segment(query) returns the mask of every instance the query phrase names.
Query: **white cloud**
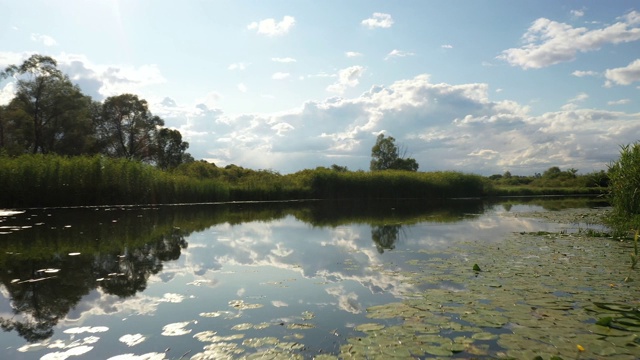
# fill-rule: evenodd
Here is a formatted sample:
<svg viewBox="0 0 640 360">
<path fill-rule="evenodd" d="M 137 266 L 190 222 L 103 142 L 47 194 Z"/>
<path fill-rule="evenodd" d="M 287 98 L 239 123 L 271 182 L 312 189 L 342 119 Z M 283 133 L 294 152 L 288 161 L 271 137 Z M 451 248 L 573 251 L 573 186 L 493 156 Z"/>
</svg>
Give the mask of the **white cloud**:
<svg viewBox="0 0 640 360">
<path fill-rule="evenodd" d="M 168 125 L 179 129 L 190 144 L 190 152 L 197 158 L 207 158 L 222 166 L 232 163 L 255 169 L 272 169 L 285 173 L 338 163 L 351 169 L 368 169 L 370 154 L 377 133 L 384 131 L 397 139 L 420 164 L 420 170 L 455 170 L 485 174 L 502 173 L 507 169 L 513 173 L 532 174 L 556 166 L 563 168 L 573 167 L 587 172 L 606 168 L 608 163 L 619 156 L 618 144 L 635 142 L 640 131 L 640 113 L 633 113 L 577 108 L 588 101 L 587 94 L 578 93 L 565 109 L 532 115 L 528 106 L 509 100 L 492 100 L 489 85 L 480 83 L 462 84 L 431 83 L 427 74 L 400 81 L 385 86 L 374 86 L 360 96 L 349 98 L 335 97 L 320 101 L 309 101 L 294 109 L 276 114 L 225 115 L 218 110 L 200 109 L 184 110 L 184 116 L 177 113 L 171 116 L 153 110 L 165 119 Z M 340 90 L 356 84 L 365 69 L 361 68 L 340 70 L 335 86 Z"/>
<path fill-rule="evenodd" d="M 286 79 L 290 77 L 290 74 L 288 73 L 281 72 L 277 72 L 272 75 L 272 79 L 277 80 L 282 80 Z"/>
<path fill-rule="evenodd" d="M 583 102 L 590 97 L 589 96 L 589 95 L 583 92 L 584 93 L 580 93 L 573 98 L 568 101 L 570 102 Z"/>
<path fill-rule="evenodd" d="M 390 28 L 394 22 L 390 14 L 383 13 L 379 13 L 375 12 L 370 19 L 369 18 L 362 20 L 361 24 L 371 29 L 376 28 Z"/>
<path fill-rule="evenodd" d="M 84 93 L 98 100 L 104 97 L 126 93 L 134 93 L 142 96 L 141 91 L 148 86 L 167 82 L 156 64 L 144 64 L 137 66 L 114 64 L 96 64 L 90 61 L 83 55 L 63 53 L 53 56 L 58 63 L 58 68 L 68 75 L 71 80 L 80 86 Z M 11 64 L 19 64 L 33 54 L 27 53 L 0 53 L 0 65 L 7 60 Z"/>
<path fill-rule="evenodd" d="M 196 103 L 205 105 L 208 109 L 213 109 L 217 107 L 218 102 L 221 98 L 220 94 L 214 91 L 208 93 L 203 97 L 196 99 Z"/>
<path fill-rule="evenodd" d="M 640 24 L 640 12 L 636 11 L 632 11 L 622 16 L 622 18 L 626 23 L 631 24 Z"/>
<path fill-rule="evenodd" d="M 310 74 L 305 77 L 310 78 L 324 78 L 337 77 L 337 75 L 335 74 L 331 74 L 323 72 L 319 72 L 321 73 L 311 74 Z"/>
<path fill-rule="evenodd" d="M 11 65 L 20 65 L 23 61 L 27 60 L 31 56 L 37 54 L 37 52 L 27 51 L 20 52 L 0 51 L 0 72 L 6 69 L 4 68 Z M 0 78 L 0 82 L 5 79 Z"/>
<path fill-rule="evenodd" d="M 247 92 L 248 89 L 246 85 L 242 83 L 239 83 L 237 86 L 237 88 L 239 91 L 244 93 Z"/>
<path fill-rule="evenodd" d="M 611 105 L 623 105 L 627 104 L 631 102 L 630 99 L 621 99 L 619 100 L 614 101 L 610 101 L 606 104 Z"/>
<path fill-rule="evenodd" d="M 612 69 L 607 69 L 604 74 L 607 81 L 606 86 L 610 86 L 614 83 L 620 85 L 629 85 L 634 82 L 640 81 L 640 59 L 637 59 L 625 67 L 616 68 Z"/>
<path fill-rule="evenodd" d="M 52 37 L 48 35 L 45 35 L 34 33 L 32 34 L 31 35 L 31 40 L 37 42 L 41 43 L 48 47 L 57 45 L 58 44 L 56 40 Z"/>
<path fill-rule="evenodd" d="M 278 22 L 272 18 L 265 19 L 258 22 L 253 22 L 246 27 L 250 30 L 256 30 L 258 34 L 261 34 L 269 36 L 279 36 L 288 33 L 290 29 L 294 26 L 295 22 L 295 18 L 291 16 L 284 16 L 282 21 Z"/>
<path fill-rule="evenodd" d="M 585 13 L 583 9 L 579 10 L 571 10 L 570 13 L 572 16 L 576 18 L 583 17 Z"/>
<path fill-rule="evenodd" d="M 15 96 L 15 93 L 17 89 L 16 87 L 16 83 L 14 82 L 9 82 L 1 89 L 0 90 L 0 105 L 5 105 L 9 103 Z"/>
<path fill-rule="evenodd" d="M 583 71 L 577 70 L 573 72 L 572 71 L 572 75 L 578 77 L 594 76 L 598 76 L 599 74 L 598 72 L 592 71 Z"/>
<path fill-rule="evenodd" d="M 625 16 L 622 21 L 603 28 L 591 30 L 583 27 L 575 28 L 571 25 L 542 18 L 536 19 L 523 36 L 525 45 L 519 48 L 511 48 L 503 51 L 497 58 L 507 61 L 511 66 L 518 66 L 524 69 L 548 67 L 555 64 L 574 60 L 578 52 L 586 52 L 600 49 L 604 45 L 631 42 L 640 40 L 640 28 L 633 26 L 638 23 L 639 13 L 632 11 Z"/>
<path fill-rule="evenodd" d="M 585 93 L 580 93 L 575 96 L 575 97 L 568 100 L 568 102 L 561 107 L 561 110 L 566 111 L 571 111 L 576 109 L 579 108 L 578 102 L 579 103 L 581 103 L 585 101 L 589 98 L 589 95 Z"/>
<path fill-rule="evenodd" d="M 365 68 L 361 66 L 353 66 L 340 70 L 338 73 L 338 77 L 337 82 L 327 87 L 327 91 L 333 92 L 341 94 L 349 87 L 353 87 L 359 84 L 359 79 L 365 71 Z"/>
<path fill-rule="evenodd" d="M 453 47 L 452 45 L 448 44 L 445 44 L 441 45 L 441 48 L 448 49 L 452 49 Z"/>
<path fill-rule="evenodd" d="M 406 57 L 415 55 L 414 53 L 400 50 L 395 49 L 386 55 L 385 60 L 398 57 Z"/>
<path fill-rule="evenodd" d="M 345 52 L 345 56 L 347 56 L 349 58 L 359 57 L 363 55 L 362 53 L 351 51 L 347 51 L 349 52 Z"/>
<path fill-rule="evenodd" d="M 247 64 L 242 62 L 237 62 L 239 63 L 233 63 L 229 65 L 227 69 L 230 70 L 245 70 L 247 66 Z"/>
<path fill-rule="evenodd" d="M 296 59 L 289 57 L 281 58 L 275 57 L 270 59 L 275 62 L 286 63 L 292 63 L 297 61 Z"/>
</svg>

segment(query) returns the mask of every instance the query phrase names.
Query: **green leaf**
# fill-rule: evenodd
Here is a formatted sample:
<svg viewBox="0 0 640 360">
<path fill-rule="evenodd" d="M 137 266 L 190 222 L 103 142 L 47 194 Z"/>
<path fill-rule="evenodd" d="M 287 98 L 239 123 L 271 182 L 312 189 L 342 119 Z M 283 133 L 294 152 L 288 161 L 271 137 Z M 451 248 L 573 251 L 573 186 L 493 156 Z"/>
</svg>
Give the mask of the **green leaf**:
<svg viewBox="0 0 640 360">
<path fill-rule="evenodd" d="M 480 267 L 479 268 L 478 264 L 474 264 L 473 267 L 473 271 L 480 272 L 482 271 Z"/>
</svg>

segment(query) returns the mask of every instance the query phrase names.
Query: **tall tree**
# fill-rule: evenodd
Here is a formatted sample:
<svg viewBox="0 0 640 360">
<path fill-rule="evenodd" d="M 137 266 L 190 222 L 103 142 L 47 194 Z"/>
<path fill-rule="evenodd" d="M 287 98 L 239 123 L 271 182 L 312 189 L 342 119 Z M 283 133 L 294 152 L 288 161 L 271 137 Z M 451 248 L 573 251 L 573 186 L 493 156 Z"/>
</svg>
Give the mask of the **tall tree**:
<svg viewBox="0 0 640 360">
<path fill-rule="evenodd" d="M 370 170 L 374 171 L 381 170 L 396 170 L 417 171 L 419 166 L 415 159 L 411 158 L 405 158 L 403 153 L 401 156 L 398 146 L 395 145 L 395 140 L 392 136 L 386 137 L 381 133 L 377 138 L 375 144 L 372 148 L 371 154 L 372 158 L 370 165 Z"/>
<path fill-rule="evenodd" d="M 189 146 L 189 142 L 182 141 L 182 137 L 179 131 L 166 128 L 163 128 L 159 130 L 155 145 L 154 154 L 155 162 L 158 167 L 162 169 L 171 169 L 176 167 L 182 163 L 192 161 L 193 159 L 186 151 Z"/>
<path fill-rule="evenodd" d="M 152 162 L 154 158 L 154 148 L 160 127 L 164 125 L 164 121 L 160 117 L 152 115 L 148 108 L 146 100 L 140 99 L 134 94 L 123 94 L 107 98 L 102 105 L 98 116 L 94 119 L 97 129 L 98 137 L 104 148 L 104 152 L 113 156 Z"/>
<path fill-rule="evenodd" d="M 92 128 L 89 115 L 90 98 L 82 94 L 79 88 L 70 81 L 68 77 L 57 68 L 57 62 L 51 57 L 40 55 L 33 55 L 20 65 L 12 65 L 8 67 L 0 74 L 2 78 L 12 76 L 18 78 L 16 95 L 4 111 L 5 115 L 1 120 L 3 129 L 3 137 L 1 145 L 15 152 L 49 153 L 54 152 L 69 155 L 82 154 L 90 144 L 92 137 Z"/>
</svg>

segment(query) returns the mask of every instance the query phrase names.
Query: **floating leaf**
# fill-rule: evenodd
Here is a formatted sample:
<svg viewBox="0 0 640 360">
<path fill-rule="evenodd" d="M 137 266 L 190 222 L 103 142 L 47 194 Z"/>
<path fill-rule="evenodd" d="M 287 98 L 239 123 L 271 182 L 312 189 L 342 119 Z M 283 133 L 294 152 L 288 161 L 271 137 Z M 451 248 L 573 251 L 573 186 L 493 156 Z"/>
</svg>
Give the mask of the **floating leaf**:
<svg viewBox="0 0 640 360">
<path fill-rule="evenodd" d="M 596 323 L 597 325 L 609 327 L 612 323 L 613 322 L 613 318 L 611 317 L 604 317 L 599 319 L 598 319 Z"/>
<path fill-rule="evenodd" d="M 373 323 L 364 323 L 366 324 L 361 324 L 355 327 L 355 330 L 364 332 L 371 331 L 379 330 L 384 328 L 385 327 L 383 324 Z"/>
</svg>

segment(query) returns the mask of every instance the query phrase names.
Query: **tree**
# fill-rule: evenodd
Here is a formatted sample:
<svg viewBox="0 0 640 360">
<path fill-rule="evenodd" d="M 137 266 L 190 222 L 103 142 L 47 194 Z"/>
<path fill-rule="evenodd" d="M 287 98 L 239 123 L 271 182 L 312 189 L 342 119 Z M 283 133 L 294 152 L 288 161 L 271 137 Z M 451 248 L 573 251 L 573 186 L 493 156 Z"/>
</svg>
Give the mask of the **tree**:
<svg viewBox="0 0 640 360">
<path fill-rule="evenodd" d="M 336 164 L 332 164 L 331 166 L 331 170 L 333 171 L 340 172 L 347 172 L 348 170 L 349 169 L 345 166 L 341 166 Z"/>
<path fill-rule="evenodd" d="M 2 131 L 0 145 L 11 153 L 46 153 L 53 152 L 66 155 L 76 155 L 84 152 L 91 144 L 93 130 L 89 115 L 90 98 L 84 95 L 76 85 L 72 84 L 68 77 L 57 68 L 57 63 L 51 56 L 33 55 L 20 65 L 10 65 L 0 75 L 1 79 L 12 75 L 18 78 L 16 95 L 4 110 L 0 125 Z"/>
<path fill-rule="evenodd" d="M 189 146 L 188 142 L 182 141 L 182 137 L 179 131 L 165 128 L 162 128 L 158 133 L 155 146 L 154 153 L 155 162 L 158 167 L 162 169 L 172 169 L 185 162 L 193 161 L 193 158 L 186 151 Z"/>
<path fill-rule="evenodd" d="M 153 161 L 154 151 L 159 129 L 165 123 L 160 117 L 152 115 L 148 108 L 147 100 L 139 99 L 137 95 L 129 94 L 124 94 L 107 98 L 102 105 L 99 112 L 94 120 L 97 129 L 97 133 L 105 153 L 112 156 L 145 161 Z"/>
<path fill-rule="evenodd" d="M 419 166 L 415 159 L 411 158 L 404 158 L 404 154 L 400 155 L 400 150 L 395 144 L 395 139 L 390 136 L 385 138 L 384 134 L 378 135 L 375 145 L 372 148 L 371 154 L 372 158 L 370 165 L 370 171 L 385 170 L 396 170 L 417 171 Z"/>
<path fill-rule="evenodd" d="M 561 169 L 559 167 L 555 166 L 553 167 L 551 167 L 544 172 L 542 176 L 543 178 L 552 179 L 559 177 L 562 173 Z"/>
</svg>

